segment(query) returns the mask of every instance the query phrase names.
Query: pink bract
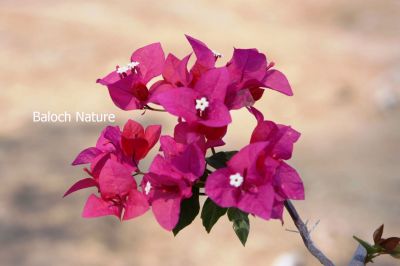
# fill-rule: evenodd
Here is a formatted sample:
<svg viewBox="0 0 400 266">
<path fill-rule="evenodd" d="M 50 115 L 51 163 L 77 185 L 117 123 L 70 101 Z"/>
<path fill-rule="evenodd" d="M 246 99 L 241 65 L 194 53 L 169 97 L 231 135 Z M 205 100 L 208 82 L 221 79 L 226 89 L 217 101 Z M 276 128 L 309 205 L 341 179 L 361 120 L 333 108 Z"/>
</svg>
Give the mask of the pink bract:
<svg viewBox="0 0 400 266">
<path fill-rule="evenodd" d="M 109 126 L 103 129 L 95 146 L 82 150 L 71 164 L 75 165 L 88 164 L 84 171 L 89 175 L 71 186 L 64 196 L 85 188 L 94 188 L 94 193 L 88 197 L 82 213 L 83 217 L 90 218 L 111 215 L 125 221 L 140 216 L 151 208 L 158 223 L 165 229 L 175 234 L 193 220 L 199 212 L 199 195 L 206 195 L 216 204 L 208 206 L 202 219 L 207 219 L 207 213 L 224 208 L 237 208 L 246 214 L 250 214 L 266 219 L 282 219 L 284 203 L 288 199 L 299 200 L 304 199 L 304 187 L 298 172 L 285 161 L 292 157 L 293 148 L 301 134 L 289 126 L 265 120 L 262 112 L 254 106 L 265 94 L 265 89 L 271 89 L 289 96 L 294 95 L 285 75 L 274 67 L 265 54 L 256 49 L 244 49 L 234 48 L 232 56 L 227 63 L 216 62 L 223 56 L 198 39 L 185 35 L 192 51 L 179 57 L 169 52 L 166 58 L 160 43 L 152 43 L 134 51 L 126 65 L 117 66 L 115 71 L 96 81 L 106 87 L 115 106 L 123 110 L 144 110 L 141 115 L 153 111 L 163 111 L 176 117 L 176 122 L 172 136 L 161 136 L 161 125 L 150 125 L 146 127 L 131 119 L 126 122 L 122 130 L 117 126 Z M 257 124 L 252 133 L 249 143 L 238 152 L 215 151 L 215 147 L 225 146 L 224 138 L 232 121 L 231 111 L 245 108 L 256 118 Z M 148 157 L 149 152 L 159 141 L 160 153 L 153 158 L 147 173 L 139 169 L 140 161 Z M 208 232 L 215 222 L 214 216 L 203 222 Z"/>
<path fill-rule="evenodd" d="M 161 147 L 165 156 L 157 155 L 150 166 L 149 173 L 145 175 L 142 181 L 142 189 L 147 195 L 156 219 L 162 227 L 169 231 L 174 229 L 179 219 L 180 209 L 182 200 L 192 196 L 192 187 L 195 181 L 203 174 L 205 166 L 204 155 L 202 151 L 194 144 L 184 145 L 177 143 L 170 137 L 161 137 Z"/>
<path fill-rule="evenodd" d="M 228 125 L 231 121 L 231 117 L 228 109 L 224 103 L 229 78 L 228 73 L 226 68 L 215 68 L 204 73 L 193 88 L 182 87 L 168 90 L 158 95 L 158 101 L 168 112 L 184 119 L 189 123 L 199 123 L 205 126 L 214 127 L 220 127 Z M 196 104 L 199 100 L 203 99 L 208 103 L 204 110 L 198 109 Z"/>
<path fill-rule="evenodd" d="M 86 218 L 91 218 L 108 215 L 114 215 L 125 220 L 134 218 L 141 215 L 147 211 L 149 207 L 146 197 L 141 192 L 137 191 L 137 186 L 135 180 L 132 178 L 131 173 L 125 166 L 113 160 L 108 160 L 102 170 L 99 179 L 99 188 L 100 198 L 93 194 L 89 197 L 83 211 L 82 216 Z"/>
<path fill-rule="evenodd" d="M 124 67 L 117 67 L 117 69 L 103 78 L 97 80 L 98 83 L 107 86 L 110 95 L 115 105 L 124 110 L 143 109 L 146 104 L 153 101 L 151 101 L 154 92 L 146 86 L 150 80 L 158 76 L 162 73 L 164 67 L 165 57 L 160 43 L 153 43 L 137 50 L 132 54 L 130 62 L 136 65 L 131 68 L 126 68 L 124 72 L 118 74 L 118 70 Z"/>
</svg>

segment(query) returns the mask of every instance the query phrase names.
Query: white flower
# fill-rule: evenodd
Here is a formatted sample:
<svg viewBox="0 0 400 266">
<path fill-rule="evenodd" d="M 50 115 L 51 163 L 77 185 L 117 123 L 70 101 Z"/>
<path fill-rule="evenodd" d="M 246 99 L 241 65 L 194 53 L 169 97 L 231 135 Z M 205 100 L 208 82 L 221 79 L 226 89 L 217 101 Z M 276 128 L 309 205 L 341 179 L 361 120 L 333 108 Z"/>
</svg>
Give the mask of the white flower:
<svg viewBox="0 0 400 266">
<path fill-rule="evenodd" d="M 152 187 L 150 182 L 148 180 L 145 186 L 145 194 L 148 195 L 149 194 Z"/>
<path fill-rule="evenodd" d="M 205 97 L 200 98 L 202 99 L 196 99 L 196 110 L 205 111 L 205 110 L 209 105 L 209 103 Z"/>
<path fill-rule="evenodd" d="M 116 70 L 118 74 L 123 74 L 127 72 L 129 70 L 135 70 L 136 68 L 139 64 L 139 62 L 135 61 L 129 63 L 125 66 L 122 66 L 117 68 L 117 70 Z"/>
<path fill-rule="evenodd" d="M 128 63 L 127 66 L 129 69 L 132 69 L 138 66 L 139 64 L 139 62 L 135 61 Z"/>
<path fill-rule="evenodd" d="M 220 58 L 223 57 L 223 54 L 220 53 L 216 51 L 212 50 L 212 52 L 216 58 Z"/>
<path fill-rule="evenodd" d="M 243 176 L 242 176 L 238 173 L 237 173 L 233 175 L 230 175 L 230 185 L 237 188 L 238 186 L 239 188 L 242 184 L 244 179 Z"/>
<path fill-rule="evenodd" d="M 120 74 L 126 73 L 129 69 L 128 67 L 124 66 L 120 67 L 117 68 L 117 73 Z"/>
</svg>

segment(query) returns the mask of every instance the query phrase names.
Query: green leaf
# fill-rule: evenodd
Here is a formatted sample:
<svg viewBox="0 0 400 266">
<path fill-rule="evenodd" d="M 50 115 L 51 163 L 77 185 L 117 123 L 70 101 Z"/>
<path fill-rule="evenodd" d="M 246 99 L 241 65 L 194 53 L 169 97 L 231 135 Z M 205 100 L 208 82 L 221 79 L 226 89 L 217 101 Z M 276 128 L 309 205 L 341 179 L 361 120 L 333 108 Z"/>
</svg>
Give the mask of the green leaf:
<svg viewBox="0 0 400 266">
<path fill-rule="evenodd" d="M 249 219 L 247 214 L 236 208 L 229 208 L 227 213 L 230 221 L 233 222 L 233 228 L 236 234 L 243 245 L 244 247 L 245 245 L 249 234 L 250 226 Z"/>
<path fill-rule="evenodd" d="M 367 242 L 355 236 L 352 237 L 359 242 L 366 250 L 368 254 L 372 254 L 378 252 L 378 249 Z"/>
<path fill-rule="evenodd" d="M 226 163 L 238 152 L 236 151 L 228 151 L 226 152 L 220 152 L 216 153 L 211 156 L 206 158 L 207 163 L 214 168 L 217 169 L 221 168 L 226 167 Z"/>
<path fill-rule="evenodd" d="M 198 214 L 200 210 L 199 195 L 199 188 L 193 187 L 193 194 L 191 198 L 185 199 L 181 202 L 181 206 L 180 215 L 178 223 L 173 230 L 173 233 L 175 237 L 182 229 L 191 224 Z"/>
<path fill-rule="evenodd" d="M 202 223 L 208 233 L 210 233 L 210 232 L 212 228 L 216 223 L 219 219 L 221 217 L 226 214 L 227 210 L 227 208 L 223 208 L 214 203 L 210 198 L 207 198 L 203 206 L 201 214 L 202 222 Z"/>
</svg>

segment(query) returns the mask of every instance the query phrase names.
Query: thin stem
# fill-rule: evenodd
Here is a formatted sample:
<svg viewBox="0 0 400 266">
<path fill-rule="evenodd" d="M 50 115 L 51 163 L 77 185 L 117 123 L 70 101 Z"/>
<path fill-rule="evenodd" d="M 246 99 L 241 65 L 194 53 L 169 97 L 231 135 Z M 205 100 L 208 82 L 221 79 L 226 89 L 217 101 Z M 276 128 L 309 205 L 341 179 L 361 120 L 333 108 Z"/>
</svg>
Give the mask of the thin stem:
<svg viewBox="0 0 400 266">
<path fill-rule="evenodd" d="M 216 153 L 215 148 L 213 147 L 211 147 L 212 154 L 215 155 Z"/>
<path fill-rule="evenodd" d="M 144 108 L 146 110 L 156 111 L 161 112 L 166 112 L 166 110 L 162 109 L 155 108 L 148 105 L 145 105 Z"/>
<path fill-rule="evenodd" d="M 147 173 L 142 172 L 139 170 L 137 171 L 132 175 L 135 176 L 140 175 L 144 175 Z"/>
<path fill-rule="evenodd" d="M 326 266 L 334 266 L 333 262 L 321 251 L 316 247 L 312 240 L 309 232 L 307 227 L 300 217 L 297 211 L 292 203 L 288 200 L 286 200 L 284 204 L 290 215 L 301 236 L 306 247 L 313 256 L 317 258 L 320 262 L 322 264 Z"/>
</svg>

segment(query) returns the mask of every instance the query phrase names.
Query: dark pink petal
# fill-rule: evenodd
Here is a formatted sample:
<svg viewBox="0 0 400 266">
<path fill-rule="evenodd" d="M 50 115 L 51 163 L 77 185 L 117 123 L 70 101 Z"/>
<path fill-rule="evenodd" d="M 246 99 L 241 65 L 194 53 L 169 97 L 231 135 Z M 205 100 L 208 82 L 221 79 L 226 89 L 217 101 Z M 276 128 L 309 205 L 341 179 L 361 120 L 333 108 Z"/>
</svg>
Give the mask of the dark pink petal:
<svg viewBox="0 0 400 266">
<path fill-rule="evenodd" d="M 230 159 L 227 164 L 230 169 L 237 173 L 243 174 L 245 169 L 247 169 L 252 165 L 256 163 L 259 155 L 265 149 L 268 144 L 268 142 L 256 142 L 258 143 L 250 144 L 248 145 L 243 148 Z"/>
<path fill-rule="evenodd" d="M 265 90 L 263 88 L 257 87 L 250 87 L 249 90 L 251 94 L 254 101 L 258 101 L 263 95 Z"/>
<path fill-rule="evenodd" d="M 204 173 L 205 165 L 204 152 L 194 143 L 188 145 L 185 149 L 182 154 L 179 155 L 172 158 L 172 163 L 174 167 L 184 174 L 184 175 L 189 181 L 194 182 Z"/>
<path fill-rule="evenodd" d="M 195 101 L 199 95 L 192 89 L 188 88 L 181 87 L 183 88 L 178 88 L 169 90 L 159 94 L 158 99 L 159 103 L 170 113 L 176 116 L 184 118 L 188 122 L 192 122 L 198 120 L 197 113 L 195 107 Z"/>
<path fill-rule="evenodd" d="M 169 136 L 162 136 L 160 139 L 160 148 L 164 155 L 167 160 L 171 160 L 174 157 L 182 153 L 184 150 L 186 146 L 186 145 L 181 143 L 177 143 L 175 139 Z"/>
<path fill-rule="evenodd" d="M 242 193 L 239 201 L 237 207 L 243 211 L 249 213 L 253 214 L 259 217 L 267 220 L 271 218 L 272 211 L 274 199 L 274 190 L 270 184 L 264 184 L 264 185 L 257 187 L 257 193 L 244 192 Z"/>
<path fill-rule="evenodd" d="M 186 35 L 185 35 L 191 46 L 195 54 L 197 59 L 196 64 L 198 64 L 204 67 L 209 68 L 213 68 L 215 64 L 215 58 L 214 54 L 211 49 L 208 48 L 207 45 L 200 41 L 190 36 Z"/>
<path fill-rule="evenodd" d="M 224 101 L 228 84 L 229 84 L 229 74 L 225 66 L 220 68 L 216 68 L 209 70 L 202 75 L 196 84 L 194 88 L 201 96 L 205 96 L 209 100 L 216 99 Z"/>
<path fill-rule="evenodd" d="M 183 174 L 178 172 L 175 168 L 171 167 L 170 163 L 164 159 L 164 169 L 161 169 L 159 174 L 155 174 L 152 172 L 145 175 L 146 179 L 150 182 L 152 186 L 153 194 L 151 200 L 162 198 L 164 199 L 177 197 L 182 198 L 189 198 L 192 194 L 192 188 L 190 183 L 184 178 Z"/>
<path fill-rule="evenodd" d="M 277 219 L 281 220 L 283 226 L 283 216 L 284 202 L 283 200 L 279 200 L 276 198 L 275 198 L 271 214 L 271 219 Z"/>
<path fill-rule="evenodd" d="M 125 204 L 125 211 L 123 216 L 123 220 L 128 220 L 139 216 L 145 213 L 149 208 L 149 204 L 146 197 L 142 193 L 135 189 L 134 189 L 129 192 L 129 194 L 127 200 Z"/>
<path fill-rule="evenodd" d="M 164 79 L 175 86 L 182 87 L 180 86 L 185 86 L 189 85 L 190 81 L 190 75 L 187 69 L 187 65 L 190 58 L 191 54 L 185 57 L 181 60 L 176 57 L 172 54 L 169 54 L 166 59 L 164 66 L 163 72 L 162 74 Z"/>
<path fill-rule="evenodd" d="M 161 75 L 164 66 L 165 56 L 162 48 L 160 43 L 154 43 L 143 47 L 137 50 L 132 54 L 131 59 L 132 62 L 139 62 L 138 68 L 142 77 L 142 82 L 145 84 L 153 78 L 157 76 Z"/>
<path fill-rule="evenodd" d="M 177 197 L 175 198 L 167 198 L 165 199 L 161 198 L 157 199 L 152 202 L 152 210 L 157 221 L 163 228 L 169 231 L 173 230 L 177 224 L 179 220 L 180 208 L 181 199 Z"/>
<path fill-rule="evenodd" d="M 97 186 L 97 185 L 96 181 L 92 178 L 86 178 L 78 181 L 69 188 L 67 192 L 62 196 L 65 197 L 70 194 L 78 190 L 79 190 L 91 187 Z"/>
<path fill-rule="evenodd" d="M 240 190 L 230 185 L 230 175 L 235 174 L 226 168 L 222 168 L 217 170 L 208 176 L 205 186 L 205 193 L 217 204 L 222 207 L 233 207 L 237 206 L 240 194 L 241 194 Z"/>
<path fill-rule="evenodd" d="M 158 95 L 164 92 L 175 88 L 174 86 L 168 83 L 166 83 L 163 79 L 162 81 L 158 81 L 152 85 L 149 91 L 149 97 L 148 101 L 149 103 L 160 104 L 158 100 Z"/>
<path fill-rule="evenodd" d="M 134 160 L 137 164 L 137 162 L 145 157 L 150 149 L 149 150 L 149 145 L 147 140 L 143 138 L 141 138 L 127 139 L 123 137 L 121 141 L 121 144 L 125 155 L 130 158 Z"/>
<path fill-rule="evenodd" d="M 223 138 L 226 135 L 227 131 L 227 126 L 217 127 L 209 127 L 199 124 L 198 125 L 197 129 L 202 135 L 203 133 L 205 137 L 210 140 L 219 140 Z"/>
<path fill-rule="evenodd" d="M 102 216 L 113 215 L 119 218 L 120 218 L 121 213 L 120 209 L 116 206 L 114 206 L 112 202 L 109 202 L 102 199 L 93 194 L 91 194 L 87 200 L 87 201 L 83 210 L 82 217 L 87 218 L 93 218 Z"/>
<path fill-rule="evenodd" d="M 207 114 L 205 119 L 199 119 L 198 122 L 199 123 L 205 126 L 210 127 L 223 127 L 231 123 L 232 121 L 229 110 L 228 109 L 223 102 L 216 100 L 215 99 L 212 103 L 211 101 L 209 106 L 206 110 Z M 190 122 L 189 120 L 186 121 Z"/>
<path fill-rule="evenodd" d="M 252 106 L 248 107 L 247 106 L 248 111 L 252 114 L 253 114 L 257 121 L 257 123 L 260 123 L 264 121 L 264 117 L 262 113 L 259 110 Z"/>
<path fill-rule="evenodd" d="M 187 144 L 196 143 L 199 148 L 200 148 L 205 154 L 206 150 L 205 144 L 206 142 L 205 138 L 201 132 L 197 130 L 197 125 L 191 125 L 185 122 L 180 122 L 175 126 L 174 131 L 174 138 L 178 143 Z"/>
<path fill-rule="evenodd" d="M 268 156 L 264 153 L 261 154 L 265 156 L 262 156 L 257 162 L 256 168 L 257 167 L 256 171 L 260 172 L 264 175 L 264 179 L 268 180 L 268 182 L 271 182 L 271 178 L 274 176 L 277 171 L 277 169 L 280 165 L 281 164 L 281 160 L 274 159 L 273 157 Z M 255 170 L 250 168 L 249 170 L 250 172 Z"/>
<path fill-rule="evenodd" d="M 248 89 L 242 89 L 238 91 L 230 92 L 227 96 L 225 102 L 229 110 L 235 110 L 240 109 L 243 107 L 252 106 L 255 102 L 251 93 Z"/>
<path fill-rule="evenodd" d="M 217 147 L 224 146 L 225 144 L 225 143 L 222 139 L 216 140 L 207 140 L 206 144 L 205 145 L 206 149 L 212 148 L 213 147 Z"/>
<path fill-rule="evenodd" d="M 123 150 L 125 155 L 132 158 L 136 161 L 138 161 L 145 157 L 149 150 L 149 144 L 145 137 L 145 131 L 142 125 L 137 122 L 133 120 L 129 119 L 125 125 L 122 134 L 121 142 L 121 146 Z"/>
<path fill-rule="evenodd" d="M 90 166 L 90 175 L 96 180 L 98 180 L 100 173 L 105 164 L 109 159 L 110 161 L 111 153 L 102 153 L 94 159 Z"/>
<path fill-rule="evenodd" d="M 105 197 L 123 196 L 127 194 L 131 189 L 136 188 L 136 183 L 131 175 L 131 171 L 121 164 L 113 160 L 108 160 L 105 164 L 100 173 L 99 180 L 99 185 L 102 196 Z"/>
<path fill-rule="evenodd" d="M 153 160 L 150 166 L 149 171 L 151 173 L 153 173 L 160 176 L 165 176 L 171 175 L 175 174 L 171 172 L 173 172 L 171 163 L 165 159 L 160 155 L 156 155 Z M 161 182 L 160 180 L 157 181 Z M 152 176 L 148 177 L 151 178 L 151 177 Z"/>
<path fill-rule="evenodd" d="M 194 142 L 198 140 L 199 138 L 199 133 L 195 131 L 195 129 L 185 122 L 181 122 L 177 124 L 174 129 L 174 139 L 178 142 L 184 144 L 186 144 Z"/>
<path fill-rule="evenodd" d="M 102 78 L 97 80 L 96 82 L 101 84 L 107 86 L 116 82 L 120 80 L 121 78 L 120 74 L 119 74 L 115 71 L 113 71 L 106 76 Z"/>
<path fill-rule="evenodd" d="M 129 110 L 142 109 L 142 103 L 135 97 L 134 92 L 134 87 L 136 76 L 129 74 L 129 75 L 112 84 L 108 85 L 109 94 L 113 101 L 116 106 L 123 110 Z"/>
<path fill-rule="evenodd" d="M 252 80 L 261 80 L 265 75 L 267 64 L 266 58 L 264 54 L 258 52 L 257 49 L 234 49 L 234 52 L 232 58 L 228 64 L 228 68 L 230 75 L 232 83 L 240 84 Z"/>
<path fill-rule="evenodd" d="M 86 164 L 92 162 L 98 155 L 102 153 L 102 151 L 94 147 L 90 147 L 80 152 L 78 156 L 76 158 L 72 163 L 72 165 Z"/>
<path fill-rule="evenodd" d="M 129 119 L 125 124 L 122 132 L 122 136 L 126 138 L 144 138 L 145 136 L 145 132 L 143 126 L 139 123 L 131 119 Z"/>
<path fill-rule="evenodd" d="M 282 162 L 280 166 L 277 170 L 274 183 L 278 186 L 279 191 L 284 195 L 286 199 L 300 200 L 304 200 L 304 188 L 303 183 L 301 179 L 296 170 L 287 164 Z"/>
<path fill-rule="evenodd" d="M 299 139 L 300 135 L 301 134 L 289 126 L 279 125 L 278 124 L 279 132 L 280 133 L 277 137 L 276 143 L 275 143 L 273 151 L 273 154 L 279 158 L 286 160 L 290 159 L 292 155 L 293 148 L 293 144 Z"/>
<path fill-rule="evenodd" d="M 110 151 L 115 151 L 119 152 L 120 150 L 121 132 L 118 126 L 107 126 L 104 132 L 104 138 L 115 147 Z"/>
<path fill-rule="evenodd" d="M 100 136 L 97 141 L 96 145 L 97 146 L 95 147 L 104 152 L 111 152 L 116 150 L 116 148 L 119 144 L 119 143 L 121 136 L 121 132 L 118 126 L 107 126 L 107 127 L 103 129 Z"/>
<path fill-rule="evenodd" d="M 257 125 L 252 134 L 250 142 L 253 143 L 261 141 L 269 141 L 268 152 L 271 156 L 278 158 L 287 160 L 291 158 L 293 148 L 293 144 L 299 139 L 300 133 L 293 129 L 289 126 L 282 125 L 278 125 L 271 121 L 263 121 Z"/>
<path fill-rule="evenodd" d="M 293 93 L 290 85 L 285 75 L 279 71 L 277 70 L 269 70 L 264 78 L 263 82 L 265 87 L 278 91 L 286 95 L 291 96 L 293 95 Z"/>
<path fill-rule="evenodd" d="M 160 174 L 162 174 L 165 170 L 165 166 L 167 166 L 169 165 L 161 155 L 157 154 L 154 158 L 149 168 L 149 173 Z M 163 138 L 163 137 L 161 137 L 160 141 L 162 144 Z"/>
<path fill-rule="evenodd" d="M 145 138 L 148 142 L 149 148 L 148 146 L 149 151 L 158 141 L 160 137 L 161 131 L 161 125 L 151 125 L 147 127 L 145 131 Z"/>
<path fill-rule="evenodd" d="M 257 125 L 253 131 L 251 137 L 250 143 L 253 143 L 263 141 L 267 141 L 272 140 L 275 136 L 278 130 L 278 127 L 274 122 L 270 121 L 263 121 Z"/>
</svg>

